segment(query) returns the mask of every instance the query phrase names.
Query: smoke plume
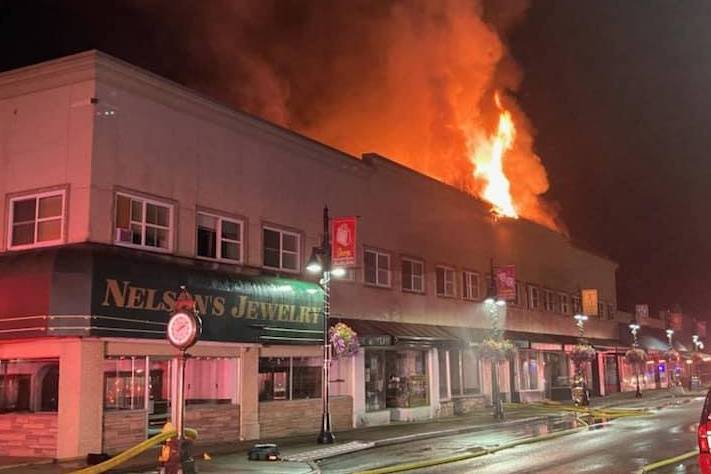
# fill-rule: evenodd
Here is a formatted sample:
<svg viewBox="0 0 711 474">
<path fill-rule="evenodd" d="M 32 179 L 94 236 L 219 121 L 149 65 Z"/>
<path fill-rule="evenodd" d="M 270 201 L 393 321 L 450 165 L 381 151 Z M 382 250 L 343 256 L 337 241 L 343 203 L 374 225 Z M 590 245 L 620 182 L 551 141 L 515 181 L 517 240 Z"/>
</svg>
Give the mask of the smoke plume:
<svg viewBox="0 0 711 474">
<path fill-rule="evenodd" d="M 533 148 L 533 127 L 514 99 L 522 74 L 505 46 L 504 35 L 526 13 L 525 1 L 429 0 L 353 0 L 338 2 L 330 0 L 260 0 L 250 1 L 212 0 L 200 3 L 202 9 L 196 16 L 193 2 L 171 4 L 172 13 L 166 17 L 160 3 L 140 1 L 137 7 L 185 27 L 191 64 L 199 65 L 200 71 L 189 84 L 248 111 L 357 156 L 373 151 L 435 178 L 479 196 L 483 184 L 474 178 L 470 146 L 476 139 L 490 135 L 497 127 L 498 111 L 494 103 L 494 92 L 499 92 L 517 127 L 514 147 L 505 157 L 504 170 L 510 181 L 513 200 L 520 215 L 557 230 L 562 229 L 554 210 L 542 197 L 549 187 L 546 172 Z"/>
</svg>

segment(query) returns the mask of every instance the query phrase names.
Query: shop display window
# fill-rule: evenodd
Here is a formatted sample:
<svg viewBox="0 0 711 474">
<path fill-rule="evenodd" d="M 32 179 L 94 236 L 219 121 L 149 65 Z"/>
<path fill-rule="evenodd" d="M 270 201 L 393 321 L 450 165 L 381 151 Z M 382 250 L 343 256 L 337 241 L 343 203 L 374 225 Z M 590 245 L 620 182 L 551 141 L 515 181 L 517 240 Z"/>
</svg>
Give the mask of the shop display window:
<svg viewBox="0 0 711 474">
<path fill-rule="evenodd" d="M 417 350 L 406 350 L 402 351 L 386 351 L 386 369 L 388 376 L 386 398 L 386 407 L 391 408 L 408 408 L 429 405 L 427 363 L 426 352 Z"/>
<path fill-rule="evenodd" d="M 0 413 L 15 412 L 56 412 L 58 408 L 59 364 L 58 359 L 16 359 L 12 360 L 0 360 Z"/>
<path fill-rule="evenodd" d="M 146 366 L 145 357 L 121 357 L 119 358 L 108 358 L 104 360 L 104 409 L 111 410 L 129 410 L 145 408 L 146 384 L 145 372 Z"/>
<path fill-rule="evenodd" d="M 365 352 L 364 366 L 365 374 L 365 385 L 366 411 L 376 411 L 386 409 L 385 364 L 385 351 L 368 349 Z"/>
<path fill-rule="evenodd" d="M 321 376 L 322 362 L 320 358 L 312 357 L 283 357 L 279 358 L 260 358 L 259 367 L 259 401 L 267 401 L 286 400 L 319 398 L 321 394 Z"/>
<path fill-rule="evenodd" d="M 539 370 L 538 353 L 533 351 L 519 350 L 518 354 L 519 360 L 519 374 L 520 390 L 539 390 Z"/>
<path fill-rule="evenodd" d="M 448 380 L 448 351 L 440 348 L 438 351 L 439 394 L 440 400 L 450 400 L 450 394 Z"/>
</svg>

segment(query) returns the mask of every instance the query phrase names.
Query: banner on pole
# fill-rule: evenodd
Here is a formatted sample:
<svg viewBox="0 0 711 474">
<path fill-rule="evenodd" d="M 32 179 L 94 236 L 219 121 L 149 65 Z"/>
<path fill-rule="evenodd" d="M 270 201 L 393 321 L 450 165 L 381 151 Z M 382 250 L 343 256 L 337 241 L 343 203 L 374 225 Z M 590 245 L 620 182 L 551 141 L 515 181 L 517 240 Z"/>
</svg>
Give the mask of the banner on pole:
<svg viewBox="0 0 711 474">
<path fill-rule="evenodd" d="M 589 316 L 598 316 L 598 289 L 583 289 L 581 292 L 583 314 Z"/>
<path fill-rule="evenodd" d="M 332 266 L 343 267 L 352 266 L 356 266 L 356 237 L 357 219 L 354 215 L 349 217 L 339 217 L 331 219 L 331 232 L 332 242 L 331 246 L 332 250 L 331 261 Z"/>
<path fill-rule="evenodd" d="M 495 268 L 496 282 L 496 287 L 497 295 L 507 301 L 516 301 L 516 269 L 514 265 L 508 265 Z"/>
</svg>

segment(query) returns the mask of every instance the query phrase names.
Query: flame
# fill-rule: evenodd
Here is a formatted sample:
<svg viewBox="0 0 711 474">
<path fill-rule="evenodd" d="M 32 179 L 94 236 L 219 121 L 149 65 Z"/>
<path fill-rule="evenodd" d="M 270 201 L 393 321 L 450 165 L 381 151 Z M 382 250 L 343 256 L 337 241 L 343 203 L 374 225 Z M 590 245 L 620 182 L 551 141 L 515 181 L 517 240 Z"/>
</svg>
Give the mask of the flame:
<svg viewBox="0 0 711 474">
<path fill-rule="evenodd" d="M 503 163 L 506 152 L 512 148 L 516 134 L 516 129 L 509 111 L 502 106 L 498 91 L 494 97 L 496 105 L 499 111 L 499 119 L 496 133 L 483 140 L 479 140 L 473 147 L 473 151 L 470 158 L 474 166 L 474 178 L 485 181 L 481 197 L 493 205 L 492 211 L 495 215 L 518 218 L 518 213 L 514 205 L 510 190 L 510 183 L 504 172 Z"/>
</svg>

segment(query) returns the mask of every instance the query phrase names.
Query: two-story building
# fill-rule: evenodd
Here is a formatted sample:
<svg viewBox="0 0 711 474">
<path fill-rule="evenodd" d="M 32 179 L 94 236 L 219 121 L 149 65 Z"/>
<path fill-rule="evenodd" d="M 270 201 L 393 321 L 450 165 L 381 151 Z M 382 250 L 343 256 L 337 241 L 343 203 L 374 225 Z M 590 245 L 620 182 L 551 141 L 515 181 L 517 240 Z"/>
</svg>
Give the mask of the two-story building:
<svg viewBox="0 0 711 474">
<path fill-rule="evenodd" d="M 362 348 L 356 356 L 334 361 L 331 385 L 335 430 L 460 413 L 483 402 L 490 391 L 491 366 L 478 358 L 475 348 L 490 326 L 484 298 L 490 262 L 517 266 L 517 298 L 499 313 L 506 335 L 519 348 L 513 358 L 499 365 L 501 388 L 508 398 L 525 401 L 569 396 L 571 365 L 568 354 L 577 340 L 574 319 L 581 287 L 599 289 L 599 315 L 586 322 L 586 335 L 600 353 L 588 372 L 590 383 L 603 395 L 618 372 L 615 262 L 574 246 L 566 237 L 525 220 L 492 220 L 486 203 L 372 153 L 357 158 L 216 102 L 182 86 L 104 54 L 92 51 L 0 74 L 0 240 L 0 454 L 71 458 L 93 452 L 115 452 L 143 440 L 170 418 L 175 380 L 174 349 L 165 341 L 165 325 L 180 285 L 186 285 L 197 301 L 204 325 L 203 338 L 192 350 L 186 374 L 187 424 L 198 429 L 203 441 L 273 438 L 294 433 L 317 432 L 320 421 L 322 292 L 315 279 L 303 270 L 312 248 L 321 242 L 321 210 L 327 204 L 332 215 L 358 215 L 358 264 L 332 286 L 333 321 L 345 321 L 359 333 Z"/>
</svg>

